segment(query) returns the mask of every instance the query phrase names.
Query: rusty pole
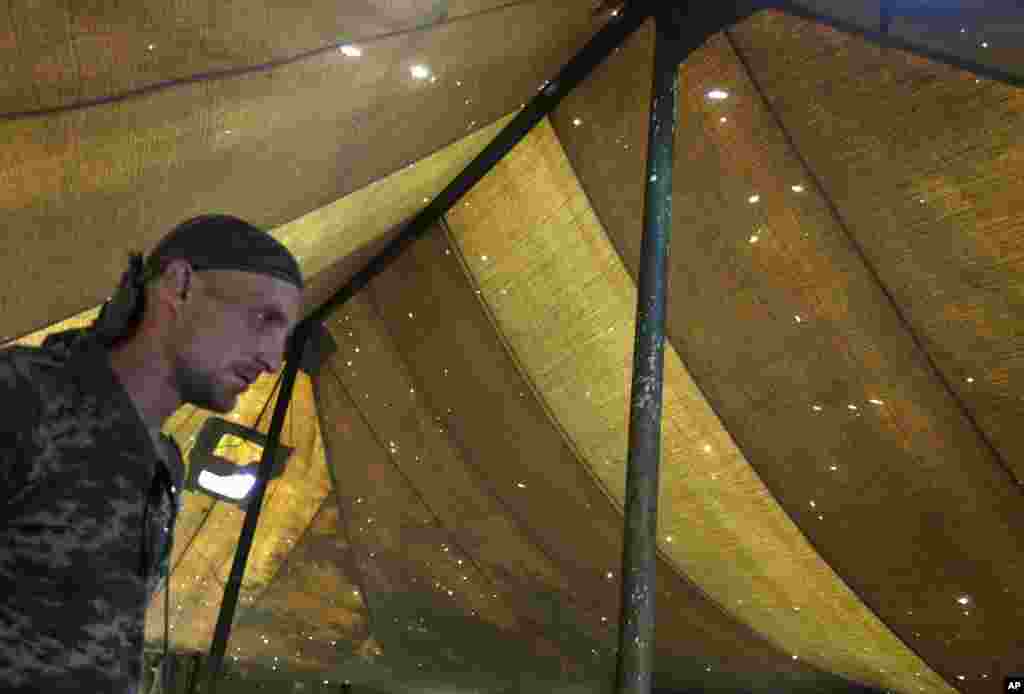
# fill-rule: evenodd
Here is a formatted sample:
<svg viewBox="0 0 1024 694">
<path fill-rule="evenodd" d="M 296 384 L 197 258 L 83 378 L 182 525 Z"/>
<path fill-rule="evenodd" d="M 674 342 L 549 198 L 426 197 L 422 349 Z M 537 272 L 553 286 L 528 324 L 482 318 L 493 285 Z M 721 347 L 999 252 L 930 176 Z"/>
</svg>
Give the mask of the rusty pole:
<svg viewBox="0 0 1024 694">
<path fill-rule="evenodd" d="M 674 6 L 657 11 L 653 88 L 649 132 L 644 227 L 639 274 L 627 474 L 618 653 L 616 675 L 616 694 L 647 694 L 651 691 L 655 626 L 655 593 L 657 504 L 658 500 L 663 377 L 664 334 L 666 307 L 666 268 L 671 232 L 674 145 L 678 108 L 679 65 L 682 59 L 681 23 L 684 10 Z"/>
</svg>

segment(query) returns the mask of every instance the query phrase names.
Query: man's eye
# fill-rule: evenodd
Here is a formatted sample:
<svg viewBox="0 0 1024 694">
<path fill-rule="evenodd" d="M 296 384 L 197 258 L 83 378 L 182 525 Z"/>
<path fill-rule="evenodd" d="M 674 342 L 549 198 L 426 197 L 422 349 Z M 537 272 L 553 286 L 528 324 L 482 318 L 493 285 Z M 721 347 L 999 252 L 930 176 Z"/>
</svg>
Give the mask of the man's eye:
<svg viewBox="0 0 1024 694">
<path fill-rule="evenodd" d="M 278 313 L 271 311 L 264 311 L 257 314 L 258 319 L 264 324 L 274 324 L 282 322 Z"/>
</svg>

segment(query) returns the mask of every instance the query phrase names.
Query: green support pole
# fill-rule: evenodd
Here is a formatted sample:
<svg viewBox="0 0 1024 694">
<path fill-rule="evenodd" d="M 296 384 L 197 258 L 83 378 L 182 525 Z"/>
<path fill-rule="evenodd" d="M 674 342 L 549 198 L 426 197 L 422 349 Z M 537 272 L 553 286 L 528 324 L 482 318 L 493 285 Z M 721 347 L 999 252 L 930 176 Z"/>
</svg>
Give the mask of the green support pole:
<svg viewBox="0 0 1024 694">
<path fill-rule="evenodd" d="M 664 331 L 666 307 L 666 264 L 671 232 L 674 145 L 678 108 L 679 65 L 682 58 L 680 35 L 681 9 L 672 8 L 659 11 L 656 17 L 656 38 L 643 235 L 639 276 L 626 491 L 625 517 L 616 690 L 617 694 L 648 694 L 651 689 L 655 625 L 655 592 L 657 504 L 658 500 L 663 377 Z"/>
</svg>

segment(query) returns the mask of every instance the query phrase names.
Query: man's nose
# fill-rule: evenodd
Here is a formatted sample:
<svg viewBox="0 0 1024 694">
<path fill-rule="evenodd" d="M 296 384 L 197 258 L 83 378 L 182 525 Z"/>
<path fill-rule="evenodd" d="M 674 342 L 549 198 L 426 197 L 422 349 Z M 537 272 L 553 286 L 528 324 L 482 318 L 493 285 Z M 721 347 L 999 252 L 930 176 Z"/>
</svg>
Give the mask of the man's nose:
<svg viewBox="0 0 1024 694">
<path fill-rule="evenodd" d="M 287 349 L 290 343 L 288 338 L 275 338 L 272 345 L 266 350 L 257 355 L 258 362 L 264 369 L 271 373 L 276 373 L 282 368 Z"/>
<path fill-rule="evenodd" d="M 283 363 L 283 350 L 278 349 L 262 353 L 258 355 L 255 360 L 262 370 L 269 373 L 275 373 L 280 369 Z"/>
<path fill-rule="evenodd" d="M 283 364 L 283 352 L 279 352 L 274 355 L 270 356 L 263 360 L 261 360 L 266 371 L 270 373 L 275 373 L 280 370 L 280 369 Z"/>
</svg>

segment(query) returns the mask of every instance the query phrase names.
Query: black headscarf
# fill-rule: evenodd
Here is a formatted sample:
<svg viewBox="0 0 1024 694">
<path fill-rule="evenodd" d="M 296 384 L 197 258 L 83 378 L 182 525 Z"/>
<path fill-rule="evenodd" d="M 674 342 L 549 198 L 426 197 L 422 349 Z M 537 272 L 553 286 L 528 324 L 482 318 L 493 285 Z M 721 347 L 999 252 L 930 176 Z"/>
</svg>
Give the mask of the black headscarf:
<svg viewBox="0 0 1024 694">
<path fill-rule="evenodd" d="M 171 230 L 153 250 L 144 263 L 140 253 L 131 254 L 129 267 L 123 274 L 117 289 L 104 305 L 97 319 L 85 330 L 67 331 L 49 336 L 43 343 L 44 347 L 66 345 L 82 336 L 89 336 L 108 347 L 133 333 L 142 318 L 144 308 L 143 291 L 145 284 L 162 273 L 170 261 L 181 258 L 187 260 L 195 271 L 214 270 L 233 270 L 269 275 L 304 289 L 304 283 L 299 265 L 289 250 L 268 233 L 236 217 L 220 214 L 210 214 L 189 219 Z"/>
</svg>

